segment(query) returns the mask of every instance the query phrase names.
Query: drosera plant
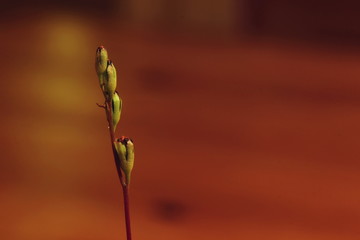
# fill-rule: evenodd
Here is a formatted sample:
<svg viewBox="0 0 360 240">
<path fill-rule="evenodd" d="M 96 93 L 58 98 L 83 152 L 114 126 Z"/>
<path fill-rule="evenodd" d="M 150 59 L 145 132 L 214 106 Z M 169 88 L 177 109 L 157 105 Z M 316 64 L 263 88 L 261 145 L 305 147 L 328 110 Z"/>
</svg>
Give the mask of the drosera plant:
<svg viewBox="0 0 360 240">
<path fill-rule="evenodd" d="M 95 67 L 101 89 L 104 96 L 104 104 L 96 104 L 105 110 L 106 118 L 108 124 L 111 146 L 118 176 L 122 187 L 124 200 L 124 210 L 127 240 L 131 240 L 130 212 L 129 205 L 129 190 L 131 174 L 134 163 L 134 142 L 129 138 L 123 136 L 119 138 L 115 138 L 115 132 L 120 119 L 122 107 L 122 100 L 117 90 L 116 92 L 117 78 L 116 69 L 112 61 L 108 57 L 108 52 L 102 45 L 96 49 Z"/>
</svg>

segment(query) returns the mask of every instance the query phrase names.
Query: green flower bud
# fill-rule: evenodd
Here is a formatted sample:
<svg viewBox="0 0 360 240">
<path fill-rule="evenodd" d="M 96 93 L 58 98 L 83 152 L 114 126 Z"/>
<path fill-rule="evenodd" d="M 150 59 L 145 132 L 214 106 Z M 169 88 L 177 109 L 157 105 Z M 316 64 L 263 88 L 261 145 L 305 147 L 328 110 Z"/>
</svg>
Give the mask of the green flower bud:
<svg viewBox="0 0 360 240">
<path fill-rule="evenodd" d="M 133 168 L 134 162 L 134 145 L 132 140 L 128 138 L 123 137 L 121 138 L 116 140 L 114 144 L 120 161 L 120 166 L 123 171 L 125 175 L 126 181 L 126 185 L 130 185 L 131 172 Z"/>
<path fill-rule="evenodd" d="M 106 68 L 107 68 L 108 56 L 107 50 L 102 46 L 101 46 L 97 48 L 96 53 L 95 63 L 95 67 L 99 80 L 100 87 L 104 93 L 104 87 Z"/>
<path fill-rule="evenodd" d="M 120 119 L 122 107 L 122 100 L 119 96 L 117 92 L 115 90 L 115 92 L 112 99 L 112 116 L 113 126 L 114 130 L 115 130 L 118 123 Z"/>
<path fill-rule="evenodd" d="M 108 60 L 107 65 L 104 81 L 104 93 L 107 100 L 107 101 L 111 101 L 116 88 L 117 83 L 116 72 L 115 66 L 113 64 L 111 60 Z"/>
</svg>

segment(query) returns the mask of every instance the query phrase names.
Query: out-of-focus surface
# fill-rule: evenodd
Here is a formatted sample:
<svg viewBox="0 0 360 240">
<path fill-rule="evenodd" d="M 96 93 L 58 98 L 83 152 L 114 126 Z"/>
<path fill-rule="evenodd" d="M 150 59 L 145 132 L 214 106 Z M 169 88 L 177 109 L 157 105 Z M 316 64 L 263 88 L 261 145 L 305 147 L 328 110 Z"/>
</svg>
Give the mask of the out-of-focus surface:
<svg viewBox="0 0 360 240">
<path fill-rule="evenodd" d="M 358 139 L 360 135 L 360 50 L 357 44 L 359 33 L 357 3 L 350 1 L 327 5 L 322 1 L 295 1 L 291 4 L 285 1 L 216 1 L 210 5 L 207 1 L 134 1 L 130 4 L 123 1 L 36 1 L 3 1 L 0 20 L 1 37 L 0 80 L 1 91 L 0 146 L 0 240 L 44 239 L 125 239 L 121 190 L 112 159 L 104 112 L 94 104 L 103 100 L 94 70 L 94 54 L 98 44 L 106 47 L 118 70 L 118 89 L 124 101 L 124 107 L 117 134 L 131 136 L 135 140 L 136 156 L 131 189 L 131 209 L 134 240 L 195 239 L 307 239 L 360 239 L 360 171 Z"/>
</svg>

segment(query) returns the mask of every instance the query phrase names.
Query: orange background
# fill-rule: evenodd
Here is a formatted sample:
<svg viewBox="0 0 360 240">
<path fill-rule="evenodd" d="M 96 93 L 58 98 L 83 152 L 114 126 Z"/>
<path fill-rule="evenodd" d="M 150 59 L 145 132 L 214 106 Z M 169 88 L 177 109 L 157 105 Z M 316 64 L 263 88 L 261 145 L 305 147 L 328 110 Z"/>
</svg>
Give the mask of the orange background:
<svg viewBox="0 0 360 240">
<path fill-rule="evenodd" d="M 134 7 L 106 0 L 104 9 L 100 0 L 50 3 L 39 1 L 4 1 L 0 22 L 1 35 L 0 58 L 1 113 L 0 124 L 0 239 L 8 240 L 41 239 L 66 240 L 125 239 L 121 189 L 113 162 L 104 112 L 94 104 L 103 102 L 94 68 L 96 46 L 105 45 L 118 71 L 118 87 L 124 106 L 117 134 L 131 137 L 135 141 L 136 156 L 130 192 L 133 233 L 133 240 L 204 239 L 265 239 L 269 240 L 360 239 L 360 171 L 358 139 L 360 135 L 360 93 L 359 16 L 354 10 L 357 4 L 346 0 L 343 5 L 326 5 L 283 1 L 247 1 L 222 8 L 222 0 L 210 5 L 198 0 L 196 6 L 175 1 L 169 5 L 138 0 Z"/>
</svg>

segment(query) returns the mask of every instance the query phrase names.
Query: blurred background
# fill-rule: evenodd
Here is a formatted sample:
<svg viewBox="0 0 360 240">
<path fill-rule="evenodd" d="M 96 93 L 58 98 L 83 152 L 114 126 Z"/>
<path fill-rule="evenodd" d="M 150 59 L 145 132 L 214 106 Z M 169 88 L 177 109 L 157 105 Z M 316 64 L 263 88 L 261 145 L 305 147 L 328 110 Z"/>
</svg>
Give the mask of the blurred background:
<svg viewBox="0 0 360 240">
<path fill-rule="evenodd" d="M 129 136 L 135 141 L 136 157 L 130 192 L 133 233 L 134 240 L 227 239 L 309 240 L 360 239 L 360 164 L 359 160 L 360 112 L 360 32 L 359 1 L 220 0 L 216 1 L 196 0 L 139 0 L 127 1 L 105 0 L 31 0 L 1 1 L 0 18 L 0 84 L 1 88 L 0 149 L 0 238 L 6 240 L 70 240 L 125 239 L 125 231 L 121 189 L 113 162 L 104 112 L 94 104 L 103 102 L 94 67 L 95 50 L 100 44 L 105 46 L 118 71 L 118 89 L 125 102 L 117 134 Z"/>
</svg>

